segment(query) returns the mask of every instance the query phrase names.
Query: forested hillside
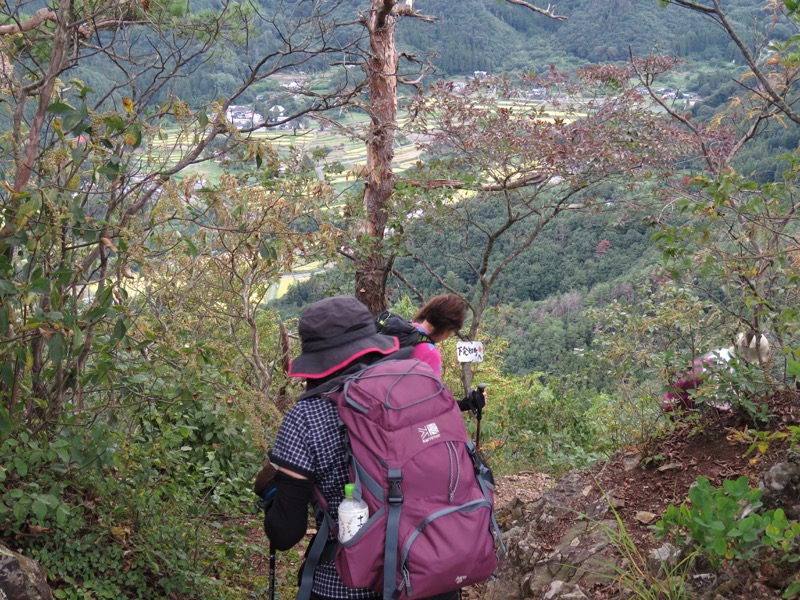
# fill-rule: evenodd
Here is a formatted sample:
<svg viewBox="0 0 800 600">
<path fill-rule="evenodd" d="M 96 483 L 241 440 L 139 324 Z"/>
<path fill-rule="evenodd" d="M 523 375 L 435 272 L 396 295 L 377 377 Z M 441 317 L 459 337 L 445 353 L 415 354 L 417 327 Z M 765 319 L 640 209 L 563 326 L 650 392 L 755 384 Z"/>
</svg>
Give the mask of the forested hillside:
<svg viewBox="0 0 800 600">
<path fill-rule="evenodd" d="M 562 372 L 560 361 L 576 349 L 588 347 L 592 339 L 592 324 L 585 314 L 585 309 L 604 304 L 632 292 L 634 282 L 658 267 L 661 257 L 652 241 L 653 225 L 633 215 L 632 220 L 621 219 L 618 214 L 601 212 L 596 214 L 571 216 L 543 234 L 497 282 L 496 300 L 497 316 L 483 335 L 501 336 L 510 343 L 504 354 L 504 369 L 518 375 L 536 372 Z M 427 264 L 436 273 L 444 273 L 460 292 L 466 291 L 476 280 L 468 265 L 477 259 L 477 248 L 472 248 L 472 256 L 462 256 L 458 243 L 466 234 L 465 229 L 453 228 L 444 236 L 421 224 L 413 227 L 408 235 L 416 247 L 426 248 Z M 297 317 L 309 303 L 332 293 L 348 293 L 348 278 L 331 273 L 292 287 L 285 296 L 274 304 L 286 318 Z M 441 285 L 426 268 L 410 257 L 397 258 L 395 267 L 426 299 L 441 292 Z M 390 288 L 396 300 L 409 292 L 402 283 L 395 281 Z M 482 221 L 498 217 L 491 214 L 492 207 L 484 206 L 477 216 Z M 502 243 L 499 250 L 501 256 L 511 251 L 507 243 Z"/>
<path fill-rule="evenodd" d="M 465 77 L 479 70 L 492 73 L 545 72 L 552 65 L 567 68 L 607 61 L 626 60 L 630 52 L 643 56 L 653 53 L 675 55 L 692 61 L 694 70 L 704 71 L 703 81 L 694 83 L 699 86 L 718 69 L 725 68 L 741 58 L 730 39 L 707 18 L 671 7 L 661 8 L 656 0 L 643 2 L 628 0 L 566 0 L 556 5 L 556 12 L 569 18 L 560 22 L 502 2 L 462 0 L 455 10 L 448 0 L 429 0 L 416 4 L 417 11 L 436 19 L 432 24 L 409 19 L 398 24 L 398 46 L 400 50 L 433 63 L 437 77 Z M 170 90 L 187 102 L 199 104 L 231 93 L 236 87 L 236 73 L 244 69 L 243 56 L 233 48 L 218 50 L 214 61 L 206 63 L 172 82 Z M 117 76 L 103 66 L 104 57 L 97 55 L 81 61 L 70 73 L 98 91 L 111 89 Z M 731 1 L 730 18 L 751 28 L 756 23 L 767 27 L 770 16 L 753 0 Z M 361 5 L 357 0 L 346 0 L 335 8 L 334 17 L 343 22 L 350 21 Z M 330 68 L 330 61 L 320 57 L 304 63 L 302 70 L 320 75 Z M 268 15 L 276 11 L 273 0 L 259 0 L 254 6 L 258 14 Z M 193 9 L 218 9 L 223 5 L 219 0 L 192 2 Z M 251 101 L 260 93 L 277 91 L 278 86 L 254 87 L 245 97 Z M 260 37 L 264 48 L 270 48 L 275 42 L 268 30 L 253 32 Z M 782 25 L 773 32 L 779 40 L 792 34 L 788 27 Z"/>
</svg>

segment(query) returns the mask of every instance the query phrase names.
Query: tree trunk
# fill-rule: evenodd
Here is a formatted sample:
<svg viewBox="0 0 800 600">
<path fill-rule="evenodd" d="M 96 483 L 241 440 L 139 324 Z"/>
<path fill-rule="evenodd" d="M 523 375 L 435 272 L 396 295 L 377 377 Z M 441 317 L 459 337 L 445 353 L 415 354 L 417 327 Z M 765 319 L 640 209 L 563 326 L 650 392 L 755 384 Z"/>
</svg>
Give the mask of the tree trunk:
<svg viewBox="0 0 800 600">
<path fill-rule="evenodd" d="M 376 315 L 386 308 L 385 291 L 389 268 L 390 259 L 385 253 L 383 242 L 388 216 L 388 206 L 392 197 L 395 181 L 392 165 L 397 122 L 397 79 L 398 55 L 395 44 L 396 0 L 372 0 L 372 8 L 366 23 L 370 39 L 371 53 L 366 65 L 366 72 L 370 93 L 370 112 L 371 122 L 366 144 L 367 162 L 364 196 L 365 221 L 361 227 L 362 243 L 356 263 L 356 296 Z"/>
</svg>

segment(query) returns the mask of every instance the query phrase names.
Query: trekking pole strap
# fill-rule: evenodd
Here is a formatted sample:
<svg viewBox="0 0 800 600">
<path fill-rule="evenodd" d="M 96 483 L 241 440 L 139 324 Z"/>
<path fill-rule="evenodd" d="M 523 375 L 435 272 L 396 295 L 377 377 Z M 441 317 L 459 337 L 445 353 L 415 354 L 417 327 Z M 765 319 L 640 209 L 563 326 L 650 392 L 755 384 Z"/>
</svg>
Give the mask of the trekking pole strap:
<svg viewBox="0 0 800 600">
<path fill-rule="evenodd" d="M 387 497 L 388 511 L 386 530 L 384 556 L 384 587 L 383 596 L 385 600 L 393 598 L 396 591 L 399 544 L 399 524 L 403 501 L 401 485 L 402 479 L 402 473 L 400 469 L 389 469 L 388 474 L 389 489 Z"/>
</svg>

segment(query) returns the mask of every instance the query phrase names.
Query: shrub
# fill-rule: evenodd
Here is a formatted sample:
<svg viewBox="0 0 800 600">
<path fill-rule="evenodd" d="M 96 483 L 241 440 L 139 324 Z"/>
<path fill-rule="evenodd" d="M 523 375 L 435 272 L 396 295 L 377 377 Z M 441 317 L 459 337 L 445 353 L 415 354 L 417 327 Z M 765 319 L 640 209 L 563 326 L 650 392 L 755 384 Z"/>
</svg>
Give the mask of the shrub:
<svg viewBox="0 0 800 600">
<path fill-rule="evenodd" d="M 800 523 L 787 520 L 783 510 L 777 509 L 760 513 L 762 490 L 750 487 L 747 477 L 743 476 L 735 480 L 725 480 L 721 489 L 712 487 L 707 478 L 699 477 L 689 493 L 689 502 L 680 506 L 670 505 L 661 520 L 652 527 L 657 538 L 672 536 L 678 544 L 692 546 L 708 559 L 711 564 L 718 567 L 725 560 L 752 560 L 761 549 L 770 548 L 780 553 L 781 557 L 792 562 L 800 560 L 796 552 Z"/>
</svg>

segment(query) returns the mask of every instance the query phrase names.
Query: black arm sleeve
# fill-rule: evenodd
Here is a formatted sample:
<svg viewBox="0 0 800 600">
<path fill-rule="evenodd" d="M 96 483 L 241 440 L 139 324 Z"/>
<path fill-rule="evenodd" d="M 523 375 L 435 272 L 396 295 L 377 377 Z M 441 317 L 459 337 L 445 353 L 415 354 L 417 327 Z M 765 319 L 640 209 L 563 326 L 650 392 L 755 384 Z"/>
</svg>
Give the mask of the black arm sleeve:
<svg viewBox="0 0 800 600">
<path fill-rule="evenodd" d="M 264 525 L 267 536 L 276 549 L 281 551 L 288 550 L 301 540 L 306 533 L 308 520 L 308 506 L 313 494 L 312 482 L 308 479 L 301 479 L 289 476 L 279 471 L 274 480 L 276 490 L 274 496 L 266 510 Z"/>
</svg>

